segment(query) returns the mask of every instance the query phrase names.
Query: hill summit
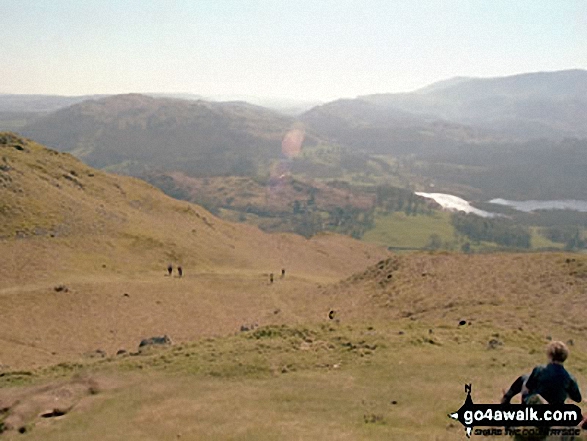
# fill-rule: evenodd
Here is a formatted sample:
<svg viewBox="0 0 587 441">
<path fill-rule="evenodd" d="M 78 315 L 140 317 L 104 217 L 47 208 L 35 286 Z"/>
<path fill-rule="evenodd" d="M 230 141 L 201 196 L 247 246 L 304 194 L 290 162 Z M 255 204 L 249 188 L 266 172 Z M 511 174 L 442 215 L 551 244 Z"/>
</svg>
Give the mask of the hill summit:
<svg viewBox="0 0 587 441">
<path fill-rule="evenodd" d="M 281 156 L 281 142 L 285 133 L 294 124 L 294 119 L 265 108 L 242 102 L 227 102 L 219 103 L 200 100 L 193 101 L 165 98 L 155 98 L 138 94 L 126 94 L 82 102 L 36 119 L 20 130 L 22 134 L 53 148 L 74 154 L 91 166 L 134 174 L 154 169 L 180 170 L 199 175 L 232 175 L 255 174 L 257 167 Z"/>
</svg>

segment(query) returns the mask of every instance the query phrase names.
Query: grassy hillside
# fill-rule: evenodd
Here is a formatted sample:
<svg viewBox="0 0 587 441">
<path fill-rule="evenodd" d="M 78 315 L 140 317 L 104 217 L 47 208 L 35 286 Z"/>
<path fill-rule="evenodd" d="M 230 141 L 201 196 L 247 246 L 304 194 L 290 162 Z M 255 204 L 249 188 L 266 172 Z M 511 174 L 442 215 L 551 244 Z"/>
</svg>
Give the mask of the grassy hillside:
<svg viewBox="0 0 587 441">
<path fill-rule="evenodd" d="M 27 439 L 72 440 L 83 436 L 88 439 L 202 439 L 389 439 L 442 440 L 465 439 L 464 430 L 445 416 L 461 406 L 464 399 L 463 384 L 472 382 L 474 402 L 496 403 L 513 379 L 544 360 L 543 347 L 551 338 L 567 341 L 572 351 L 567 366 L 584 389 L 587 379 L 587 350 L 580 306 L 587 286 L 587 259 L 562 255 L 496 255 L 462 256 L 447 254 L 416 254 L 384 260 L 342 281 L 310 289 L 311 306 L 296 320 L 270 324 L 231 336 L 207 338 L 141 354 L 88 358 L 31 371 L 9 372 L 0 378 L 0 402 L 9 410 L 4 422 L 26 424 Z M 59 405 L 74 405 L 65 417 L 40 419 L 32 409 L 41 408 L 54 395 Z M 333 321 L 328 319 L 327 308 L 336 311 Z M 22 436 L 9 430 L 7 440 Z M 308 302 L 306 297 L 292 302 Z"/>
<path fill-rule="evenodd" d="M 280 300 L 274 299 L 267 285 L 269 273 L 279 274 L 282 268 L 301 286 L 338 277 L 385 254 L 383 250 L 341 236 L 321 235 L 309 241 L 296 235 L 268 235 L 253 227 L 233 224 L 217 219 L 199 206 L 172 199 L 140 180 L 112 175 L 89 168 L 70 155 L 49 150 L 27 140 L 5 133 L 0 135 L 1 166 L 0 173 L 0 247 L 2 255 L 10 257 L 0 262 L 0 293 L 6 318 L 0 322 L 0 333 L 8 345 L 0 350 L 4 364 L 8 353 L 28 361 L 38 356 L 44 361 L 51 360 L 55 351 L 61 357 L 86 351 L 105 342 L 114 346 L 139 339 L 146 334 L 165 330 L 165 323 L 171 323 L 184 338 L 236 329 L 246 320 L 257 320 L 279 307 Z M 183 310 L 181 306 L 193 296 L 235 306 L 235 315 L 227 314 L 224 320 L 205 314 L 206 320 L 194 325 L 193 318 L 203 313 L 196 304 Z M 168 264 L 183 265 L 186 282 L 162 277 Z M 240 305 L 241 284 L 266 291 L 257 301 L 245 296 Z M 54 291 L 61 283 L 69 287 L 69 293 Z M 257 311 L 258 302 L 268 301 L 262 314 Z M 48 321 L 54 323 L 51 334 L 45 332 Z M 87 320 L 96 325 L 94 329 L 83 328 Z M 33 321 L 22 322 L 34 310 Z M 216 286 L 219 280 L 224 288 L 218 293 Z"/>
<path fill-rule="evenodd" d="M 576 254 L 505 254 L 475 255 L 428 253 L 392 256 L 375 247 L 336 235 L 319 235 L 311 240 L 291 235 L 267 235 L 254 228 L 222 221 L 196 205 L 171 199 L 144 182 L 93 170 L 67 154 L 58 153 L 16 136 L 0 133 L 2 228 L 0 271 L 0 431 L 4 440 L 162 440 L 237 439 L 443 440 L 465 439 L 464 430 L 446 416 L 463 405 L 463 384 L 472 382 L 474 402 L 498 402 L 504 389 L 518 376 L 544 360 L 544 345 L 553 338 L 568 342 L 572 355 L 566 364 L 583 389 L 587 383 L 587 347 L 582 308 L 587 290 L 587 256 Z M 138 351 L 140 339 L 168 334 L 172 345 Z M 165 266 L 170 262 L 184 264 L 184 278 L 165 276 Z M 277 274 L 273 284 L 268 281 L 269 271 Z M 278 277 L 282 266 L 287 270 L 285 278 Z"/>
</svg>

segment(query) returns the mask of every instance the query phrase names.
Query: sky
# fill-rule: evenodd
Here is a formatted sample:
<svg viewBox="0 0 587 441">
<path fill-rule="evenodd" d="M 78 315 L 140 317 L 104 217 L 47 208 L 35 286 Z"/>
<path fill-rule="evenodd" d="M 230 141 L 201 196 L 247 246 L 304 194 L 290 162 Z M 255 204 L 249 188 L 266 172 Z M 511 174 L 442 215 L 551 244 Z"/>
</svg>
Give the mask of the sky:
<svg viewBox="0 0 587 441">
<path fill-rule="evenodd" d="M 206 96 L 219 95 L 255 96 L 324 101 L 373 93 L 391 93 L 412 91 L 436 81 L 458 76 L 493 77 L 529 72 L 587 68 L 587 0 L 397 0 L 74 0 L 0 0 L 0 93 L 73 95 L 131 93 L 192 93 Z"/>
</svg>

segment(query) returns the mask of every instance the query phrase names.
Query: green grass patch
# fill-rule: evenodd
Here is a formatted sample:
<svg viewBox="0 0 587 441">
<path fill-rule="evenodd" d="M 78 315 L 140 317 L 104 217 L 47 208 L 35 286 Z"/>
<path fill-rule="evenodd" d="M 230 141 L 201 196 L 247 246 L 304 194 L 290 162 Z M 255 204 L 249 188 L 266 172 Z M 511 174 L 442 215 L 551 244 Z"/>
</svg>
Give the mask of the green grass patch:
<svg viewBox="0 0 587 441">
<path fill-rule="evenodd" d="M 439 236 L 443 243 L 454 241 L 454 229 L 450 222 L 450 214 L 446 212 L 437 211 L 431 216 L 426 215 L 408 216 L 401 212 L 395 212 L 390 214 L 378 213 L 375 218 L 375 227 L 364 234 L 363 239 L 364 241 L 392 247 L 421 248 L 426 246 L 431 235 L 435 234 Z"/>
</svg>

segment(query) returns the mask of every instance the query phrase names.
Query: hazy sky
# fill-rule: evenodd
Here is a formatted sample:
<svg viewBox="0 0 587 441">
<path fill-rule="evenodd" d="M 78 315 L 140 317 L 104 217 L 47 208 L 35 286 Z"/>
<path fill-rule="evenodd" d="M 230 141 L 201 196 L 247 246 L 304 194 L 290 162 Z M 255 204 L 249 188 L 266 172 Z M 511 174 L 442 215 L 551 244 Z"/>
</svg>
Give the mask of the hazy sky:
<svg viewBox="0 0 587 441">
<path fill-rule="evenodd" d="M 547 71 L 587 67 L 587 1 L 559 0 L 455 0 L 451 1 L 387 0 L 165 0 L 0 0 L 0 93 L 38 93 L 72 95 L 101 93 L 156 92 L 185 92 L 205 95 L 230 94 L 327 100 L 370 93 L 408 91 L 451 76 L 499 76 L 532 71 Z"/>
</svg>

